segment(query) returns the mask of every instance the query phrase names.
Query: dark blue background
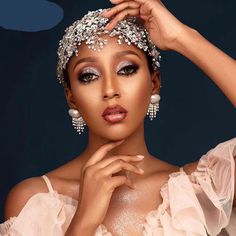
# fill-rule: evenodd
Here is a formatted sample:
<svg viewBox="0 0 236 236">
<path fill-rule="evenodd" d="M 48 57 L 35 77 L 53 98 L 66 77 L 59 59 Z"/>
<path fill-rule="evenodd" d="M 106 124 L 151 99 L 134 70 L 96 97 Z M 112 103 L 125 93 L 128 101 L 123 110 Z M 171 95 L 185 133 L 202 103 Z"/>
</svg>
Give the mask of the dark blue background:
<svg viewBox="0 0 236 236">
<path fill-rule="evenodd" d="M 0 57 L 1 97 L 1 114 L 0 118 L 1 132 L 0 206 L 2 211 L 6 196 L 11 187 L 23 179 L 33 176 L 38 176 L 72 159 L 80 153 L 86 145 L 87 134 L 79 136 L 72 127 L 70 118 L 67 114 L 67 106 L 62 86 L 57 83 L 55 72 L 57 58 L 56 53 L 58 42 L 62 35 L 64 28 L 90 10 L 111 6 L 107 0 L 93 1 L 58 0 L 53 2 L 64 9 L 64 18 L 61 22 L 59 15 L 54 15 L 58 21 L 52 29 L 49 24 L 47 30 L 38 31 L 39 24 L 32 25 L 29 31 L 37 31 L 39 32 L 23 32 L 24 27 L 18 31 L 0 28 L 0 41 L 1 53 Z M 188 60 L 174 52 L 162 52 L 162 78 L 163 84 L 161 95 L 160 111 L 157 119 L 152 122 L 146 120 L 146 138 L 150 151 L 162 159 L 171 163 L 181 165 L 191 161 L 198 160 L 201 156 L 218 143 L 236 136 L 236 114 L 235 109 L 219 89 L 215 86 L 213 82 Z M 169 9 L 182 21 L 196 29 L 212 42 L 231 56 L 236 58 L 236 31 L 235 24 L 236 20 L 235 11 L 236 4 L 234 0 L 209 0 L 187 1 L 183 0 L 175 1 L 163 1 Z M 51 15 L 45 11 L 41 18 L 51 20 Z M 12 19 L 17 16 L 13 13 L 10 13 Z M 25 7 L 26 12 L 34 9 Z"/>
</svg>

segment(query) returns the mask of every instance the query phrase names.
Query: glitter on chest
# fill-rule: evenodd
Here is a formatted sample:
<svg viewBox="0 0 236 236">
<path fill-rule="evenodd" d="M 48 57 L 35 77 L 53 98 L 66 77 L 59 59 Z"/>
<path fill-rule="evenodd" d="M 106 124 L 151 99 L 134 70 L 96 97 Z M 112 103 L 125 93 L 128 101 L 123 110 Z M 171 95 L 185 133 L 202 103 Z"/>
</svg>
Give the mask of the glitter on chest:
<svg viewBox="0 0 236 236">
<path fill-rule="evenodd" d="M 111 235 L 123 236 L 134 235 L 142 235 L 143 233 L 143 220 L 142 216 L 134 211 L 132 211 L 129 209 L 122 209 L 119 213 L 119 214 L 114 220 L 114 217 L 109 227 L 111 231 L 112 232 L 116 232 Z"/>
<path fill-rule="evenodd" d="M 143 231 L 144 216 L 141 212 L 137 211 L 137 205 L 141 204 L 140 199 L 139 192 L 134 190 L 130 190 L 126 188 L 121 188 L 113 194 L 110 205 L 105 222 L 104 221 L 105 225 L 109 227 L 109 229 L 112 233 L 112 235 L 119 236 L 138 235 L 142 235 Z"/>
<path fill-rule="evenodd" d="M 119 193 L 117 190 L 117 192 L 114 196 L 113 194 L 112 203 L 115 204 L 122 204 L 120 203 L 127 204 L 131 204 L 135 202 L 137 202 L 138 198 L 138 193 L 135 193 L 134 190 L 124 191 L 126 190 L 119 190 Z"/>
</svg>

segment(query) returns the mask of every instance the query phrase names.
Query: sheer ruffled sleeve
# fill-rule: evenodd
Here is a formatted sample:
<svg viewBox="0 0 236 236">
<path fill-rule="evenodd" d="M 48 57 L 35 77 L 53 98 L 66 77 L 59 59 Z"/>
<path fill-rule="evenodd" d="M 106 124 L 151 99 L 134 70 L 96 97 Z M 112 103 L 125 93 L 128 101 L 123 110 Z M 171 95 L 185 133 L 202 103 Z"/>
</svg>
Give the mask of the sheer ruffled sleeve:
<svg viewBox="0 0 236 236">
<path fill-rule="evenodd" d="M 227 226 L 229 222 L 232 210 L 234 196 L 235 176 L 235 163 L 234 156 L 236 156 L 236 138 L 235 138 L 218 145 L 201 158 L 197 167 L 197 171 L 193 172 L 190 178 L 193 183 L 194 183 L 193 187 L 202 210 L 202 212 L 208 233 L 211 235 L 217 235 L 221 230 L 223 228 Z"/>
<path fill-rule="evenodd" d="M 49 194 L 47 193 L 39 193 L 30 198 L 26 204 L 17 217 L 10 218 L 10 219 L 0 225 L 0 236 L 40 236 L 44 235 L 51 236 L 63 236 L 65 233 L 75 212 L 76 208 L 76 204 L 74 200 L 69 198 L 66 198 L 54 192 Z"/>
<path fill-rule="evenodd" d="M 232 211 L 234 192 L 235 170 L 236 138 L 224 142 L 219 144 L 210 150 L 200 158 L 196 170 L 188 176 L 185 172 L 176 172 L 171 174 L 167 183 L 162 186 L 160 193 L 162 197 L 163 201 L 156 210 L 150 212 L 146 217 L 143 234 L 145 236 L 152 236 L 156 235 L 161 236 L 217 236 L 229 223 L 233 225 Z M 52 236 L 62 236 L 64 235 L 77 208 L 77 201 L 59 194 L 54 191 L 53 193 L 40 193 L 33 196 L 24 207 L 18 216 L 12 218 L 0 225 L 0 236 L 39 236 L 43 235 Z M 97 236 L 111 236 L 111 234 L 104 225 L 100 225 L 95 234 Z M 234 227 L 230 230 L 235 232 Z"/>
<path fill-rule="evenodd" d="M 229 223 L 232 209 L 234 194 L 234 182 L 235 164 L 234 157 L 236 154 L 236 138 L 235 138 L 219 144 L 210 150 L 200 158 L 196 170 L 190 175 L 188 175 L 184 172 L 176 172 L 171 174 L 168 182 L 162 187 L 161 192 L 163 203 L 159 206 L 157 210 L 150 212 L 146 218 L 145 231 L 145 236 L 149 236 L 156 235 L 152 232 L 157 232 L 159 236 L 180 235 L 202 236 L 213 235 L 218 235 Z"/>
<path fill-rule="evenodd" d="M 3 236 L 9 235 L 9 231 L 14 222 L 14 221 L 16 217 L 13 217 L 3 223 L 1 224 L 0 225 L 0 235 Z"/>
</svg>

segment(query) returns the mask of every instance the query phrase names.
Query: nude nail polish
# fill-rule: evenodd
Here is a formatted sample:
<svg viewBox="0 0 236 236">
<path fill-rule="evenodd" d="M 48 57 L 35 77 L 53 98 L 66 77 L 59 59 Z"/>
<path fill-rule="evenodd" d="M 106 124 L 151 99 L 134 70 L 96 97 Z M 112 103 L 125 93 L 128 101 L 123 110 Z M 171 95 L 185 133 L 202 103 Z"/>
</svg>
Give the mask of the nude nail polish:
<svg viewBox="0 0 236 236">
<path fill-rule="evenodd" d="M 144 159 L 144 156 L 142 155 L 138 155 L 136 156 L 140 159 Z"/>
</svg>

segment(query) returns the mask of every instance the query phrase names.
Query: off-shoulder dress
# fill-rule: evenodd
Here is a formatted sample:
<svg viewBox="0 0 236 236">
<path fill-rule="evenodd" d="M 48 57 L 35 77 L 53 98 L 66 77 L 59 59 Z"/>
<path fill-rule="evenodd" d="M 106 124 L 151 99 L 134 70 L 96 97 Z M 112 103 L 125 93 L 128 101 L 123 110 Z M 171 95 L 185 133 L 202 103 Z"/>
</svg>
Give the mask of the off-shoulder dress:
<svg viewBox="0 0 236 236">
<path fill-rule="evenodd" d="M 181 167 L 179 171 L 170 174 L 167 182 L 161 188 L 160 193 L 162 197 L 162 203 L 146 215 L 143 227 L 143 236 L 195 236 L 220 235 L 224 236 L 228 235 L 232 236 L 236 236 L 236 211 L 233 207 L 235 173 L 236 137 L 219 144 L 210 150 L 200 158 L 196 170 L 188 176 Z M 5 236 L 60 236 L 64 235 L 69 225 L 76 210 L 78 201 L 70 197 L 60 194 L 54 190 L 48 177 L 45 175 L 41 177 L 46 181 L 49 191 L 46 193 L 37 193 L 31 197 L 21 211 L 18 216 L 13 217 L 0 225 L 0 235 Z M 111 236 L 112 234 L 107 230 L 106 226 L 102 224 L 97 229 L 95 236 Z"/>
</svg>

